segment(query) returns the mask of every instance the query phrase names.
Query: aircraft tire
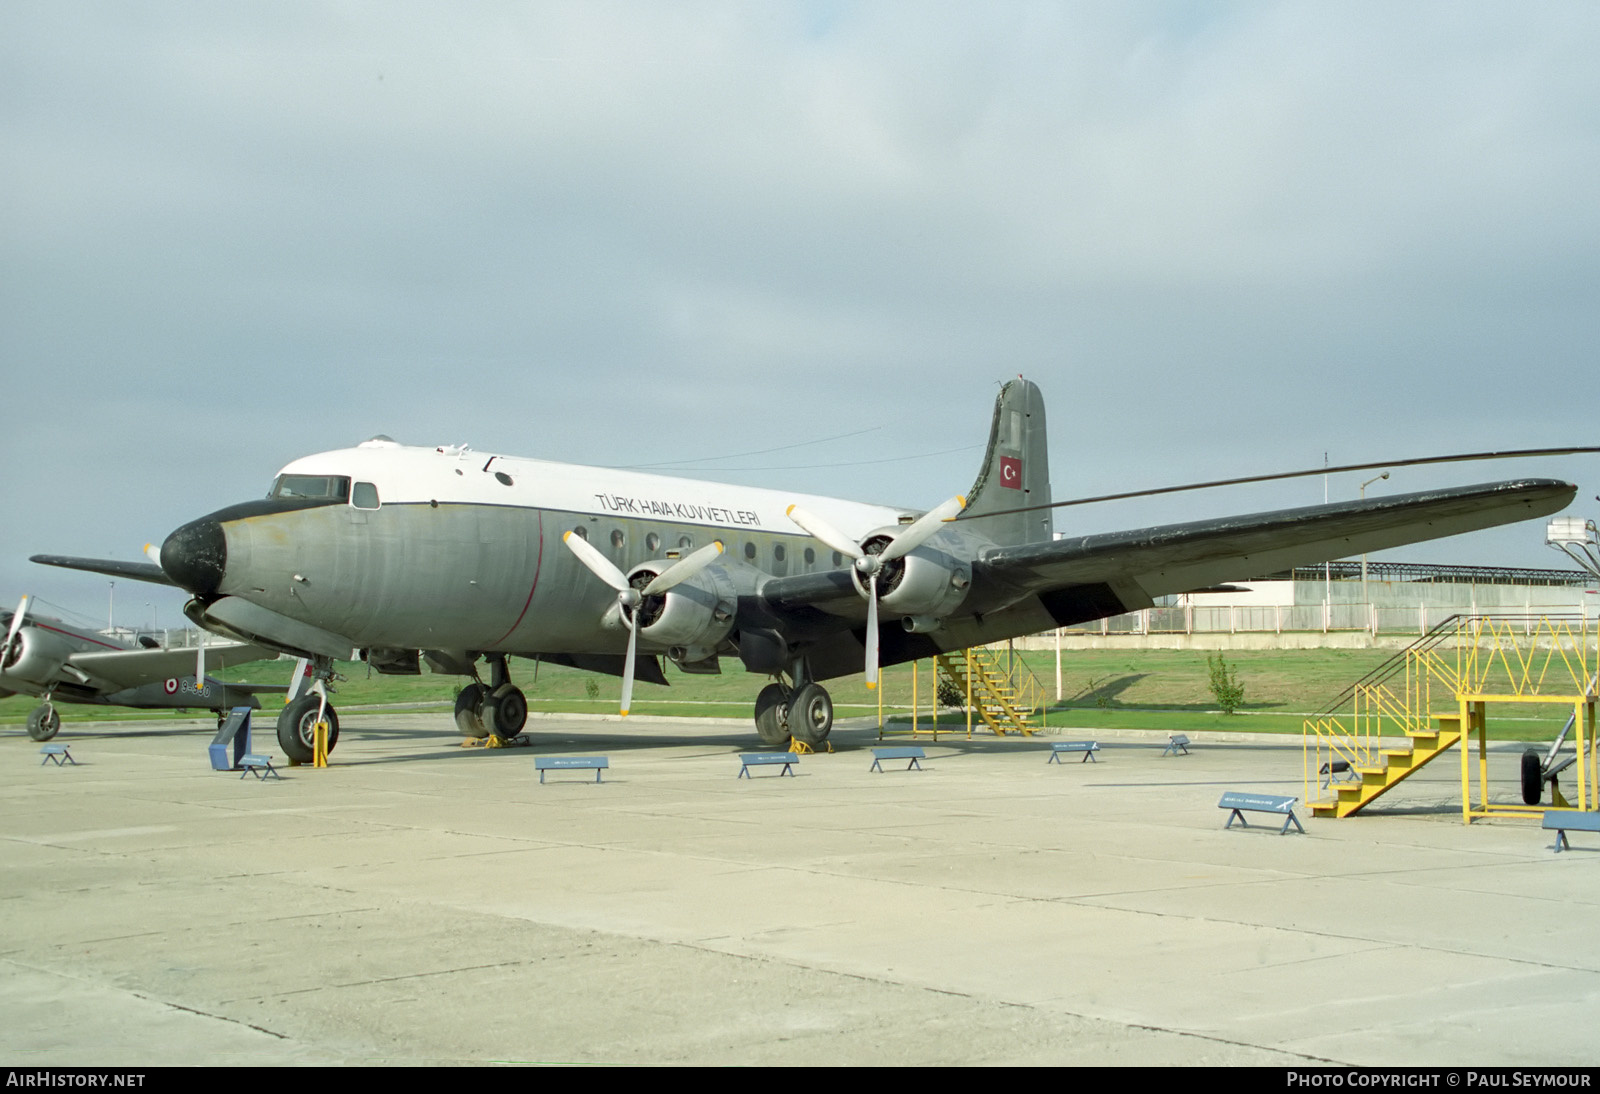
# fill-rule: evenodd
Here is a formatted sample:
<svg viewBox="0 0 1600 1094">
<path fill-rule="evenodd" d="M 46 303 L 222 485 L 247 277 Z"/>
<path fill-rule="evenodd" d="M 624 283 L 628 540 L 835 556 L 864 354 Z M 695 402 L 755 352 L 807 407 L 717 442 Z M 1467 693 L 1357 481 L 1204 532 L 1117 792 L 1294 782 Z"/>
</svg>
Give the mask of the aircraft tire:
<svg viewBox="0 0 1600 1094">
<path fill-rule="evenodd" d="M 1538 749 L 1528 749 L 1521 756 L 1521 781 L 1522 799 L 1526 805 L 1538 805 L 1542 796 L 1543 778 L 1543 763 Z"/>
<path fill-rule="evenodd" d="M 319 707 L 319 696 L 310 695 L 299 698 L 284 708 L 277 721 L 277 735 L 280 746 L 289 760 L 297 764 L 310 764 L 314 758 L 314 728 Z M 328 723 L 328 749 L 331 754 L 338 740 L 339 728 L 336 712 L 330 703 L 325 710 Z"/>
<path fill-rule="evenodd" d="M 780 747 L 787 743 L 790 735 L 787 727 L 784 689 L 777 684 L 769 684 L 758 694 L 755 705 L 755 723 L 759 738 L 766 745 Z"/>
<path fill-rule="evenodd" d="M 493 692 L 482 706 L 481 721 L 489 733 L 508 740 L 518 735 L 527 723 L 528 708 L 524 693 L 514 685 L 504 684 Z"/>
<path fill-rule="evenodd" d="M 455 707 L 455 721 L 460 733 L 469 738 L 482 739 L 490 734 L 485 722 L 484 716 L 486 705 L 486 689 L 475 682 L 463 688 L 457 697 Z"/>
<path fill-rule="evenodd" d="M 833 705 L 828 692 L 818 684 L 812 683 L 806 685 L 795 692 L 787 712 L 787 728 L 794 738 L 810 746 L 815 747 L 825 742 L 831 730 L 833 719 Z"/>
<path fill-rule="evenodd" d="M 30 738 L 37 742 L 45 742 L 50 740 L 58 733 L 60 726 L 59 713 L 50 705 L 41 705 L 31 712 L 27 720 L 27 731 Z"/>
</svg>

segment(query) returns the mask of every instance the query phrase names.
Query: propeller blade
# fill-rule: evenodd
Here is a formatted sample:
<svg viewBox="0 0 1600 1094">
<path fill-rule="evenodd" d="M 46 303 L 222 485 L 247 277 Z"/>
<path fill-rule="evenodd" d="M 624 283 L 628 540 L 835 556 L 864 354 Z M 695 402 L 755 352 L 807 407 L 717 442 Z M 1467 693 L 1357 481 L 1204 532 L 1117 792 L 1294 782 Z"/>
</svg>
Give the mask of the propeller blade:
<svg viewBox="0 0 1600 1094">
<path fill-rule="evenodd" d="M 952 519 L 966 507 L 966 500 L 962 495 L 957 495 L 926 512 L 893 539 L 878 556 L 882 562 L 888 562 L 903 556 L 919 546 L 934 534 L 942 523 Z"/>
<path fill-rule="evenodd" d="M 160 551 L 158 547 L 152 543 L 146 543 L 144 547 L 143 552 L 149 559 L 158 566 L 161 566 Z"/>
<path fill-rule="evenodd" d="M 29 599 L 29 595 L 24 595 L 19 601 L 17 609 L 12 618 L 4 646 L 0 648 L 0 667 L 4 666 L 5 660 L 9 657 L 13 642 L 23 623 Z"/>
<path fill-rule="evenodd" d="M 877 575 L 873 573 L 869 580 L 869 594 L 867 614 L 866 657 L 865 669 L 866 685 L 869 690 L 876 688 L 879 674 L 879 641 L 878 618 Z"/>
<path fill-rule="evenodd" d="M 655 595 L 664 592 L 692 576 L 721 555 L 725 549 L 722 541 L 715 541 L 679 560 L 656 577 L 641 590 L 642 596 Z"/>
<path fill-rule="evenodd" d="M 630 709 L 634 677 L 636 646 L 638 623 L 637 612 L 630 617 L 629 635 L 623 675 L 621 703 L 621 716 L 626 718 Z"/>
<path fill-rule="evenodd" d="M 851 559 L 859 559 L 863 553 L 858 543 L 845 535 L 823 519 L 805 510 L 800 505 L 791 505 L 786 511 L 788 518 L 802 529 L 834 550 Z"/>
<path fill-rule="evenodd" d="M 630 589 L 626 576 L 607 558 L 584 537 L 569 531 L 563 534 L 563 541 L 576 557 L 599 578 L 619 593 Z"/>
<path fill-rule="evenodd" d="M 206 632 L 202 629 L 197 632 L 197 652 L 195 676 L 195 685 L 197 693 L 203 690 L 205 682 L 205 644 Z"/>
</svg>

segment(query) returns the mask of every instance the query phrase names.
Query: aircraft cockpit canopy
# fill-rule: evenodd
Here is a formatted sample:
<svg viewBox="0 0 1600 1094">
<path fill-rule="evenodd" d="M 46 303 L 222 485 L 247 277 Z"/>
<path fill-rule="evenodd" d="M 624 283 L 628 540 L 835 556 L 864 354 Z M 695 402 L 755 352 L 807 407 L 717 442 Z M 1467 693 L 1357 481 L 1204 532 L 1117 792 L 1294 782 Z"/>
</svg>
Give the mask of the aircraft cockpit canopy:
<svg viewBox="0 0 1600 1094">
<path fill-rule="evenodd" d="M 272 498 L 305 499 L 344 503 L 350 499 L 351 479 L 345 476 L 280 475 L 275 481 L 268 496 Z"/>
</svg>

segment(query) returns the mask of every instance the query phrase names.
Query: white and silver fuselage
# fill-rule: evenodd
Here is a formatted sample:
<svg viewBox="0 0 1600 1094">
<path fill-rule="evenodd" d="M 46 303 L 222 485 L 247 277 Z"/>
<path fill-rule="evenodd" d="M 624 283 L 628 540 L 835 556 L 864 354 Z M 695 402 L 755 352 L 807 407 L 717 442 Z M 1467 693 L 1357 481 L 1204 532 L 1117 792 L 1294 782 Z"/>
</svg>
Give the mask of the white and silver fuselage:
<svg viewBox="0 0 1600 1094">
<path fill-rule="evenodd" d="M 349 640 L 353 647 L 398 647 L 481 651 L 617 652 L 622 630 L 600 624 L 616 595 L 561 546 L 561 534 L 576 529 L 624 571 L 653 560 L 670 561 L 716 539 L 725 544 L 724 567 L 742 575 L 740 592 L 754 591 L 765 577 L 827 572 L 849 563 L 794 525 L 784 514 L 797 501 L 855 537 L 901 523 L 914 511 L 741 486 L 487 454 L 456 448 L 419 448 L 378 439 L 354 448 L 302 457 L 281 469 L 271 498 L 222 510 L 175 532 L 161 552 L 163 568 L 203 599 L 234 597 Z"/>
</svg>

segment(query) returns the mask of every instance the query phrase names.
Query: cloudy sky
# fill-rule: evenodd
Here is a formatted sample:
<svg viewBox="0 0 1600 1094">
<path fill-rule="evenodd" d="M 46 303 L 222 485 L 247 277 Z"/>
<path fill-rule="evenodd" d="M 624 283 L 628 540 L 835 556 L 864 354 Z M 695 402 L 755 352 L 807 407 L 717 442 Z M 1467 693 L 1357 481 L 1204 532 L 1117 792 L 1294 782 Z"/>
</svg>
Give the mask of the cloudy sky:
<svg viewBox="0 0 1600 1094">
<path fill-rule="evenodd" d="M 357 3 L 8 0 L 0 8 L 0 366 L 5 381 L 0 600 L 26 592 L 104 616 L 106 580 L 29 565 L 36 551 L 132 558 L 182 521 L 263 492 L 288 459 L 386 433 L 400 440 L 585 463 L 670 466 L 694 476 L 926 507 L 971 485 L 998 381 L 1022 372 L 1046 391 L 1057 498 L 1336 463 L 1486 449 L 1596 444 L 1600 286 L 1600 7 L 1587 3 Z M 1323 480 L 1062 511 L 1061 530 L 1103 530 L 1322 501 Z M 1578 515 L 1600 518 L 1600 456 L 1398 472 L 1368 494 L 1539 474 L 1579 483 Z M 1560 565 L 1531 525 L 1392 553 L 1409 560 Z M 177 619 L 177 595 L 118 582 L 119 622 Z M 1354 498 L 1363 475 L 1331 481 L 1332 498 Z"/>
</svg>

